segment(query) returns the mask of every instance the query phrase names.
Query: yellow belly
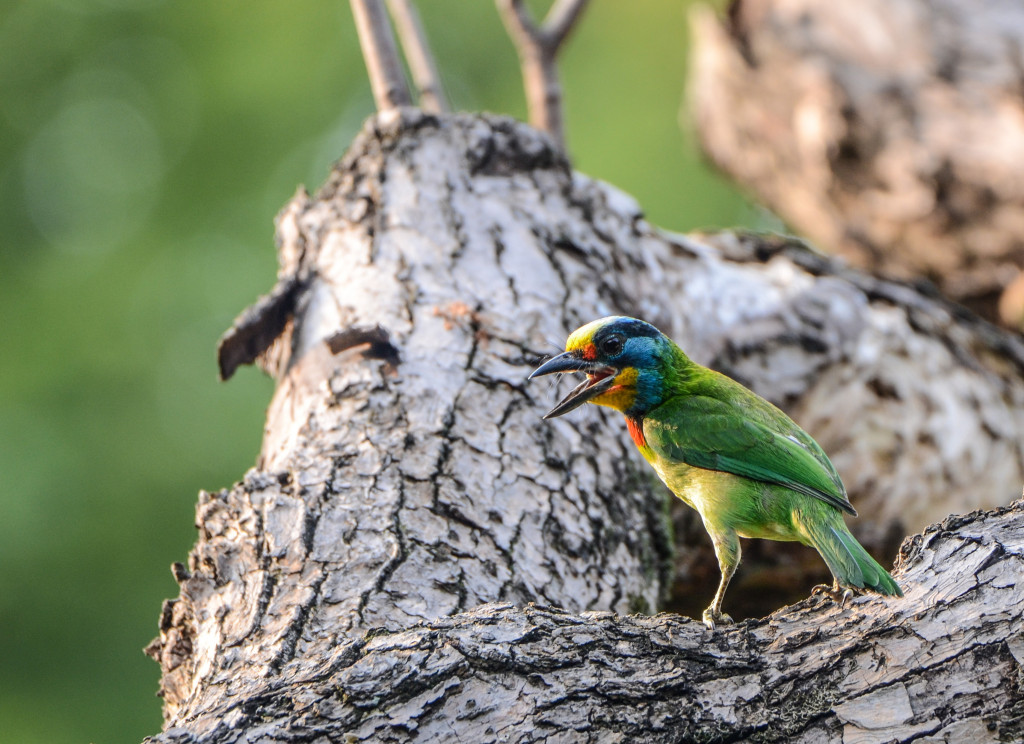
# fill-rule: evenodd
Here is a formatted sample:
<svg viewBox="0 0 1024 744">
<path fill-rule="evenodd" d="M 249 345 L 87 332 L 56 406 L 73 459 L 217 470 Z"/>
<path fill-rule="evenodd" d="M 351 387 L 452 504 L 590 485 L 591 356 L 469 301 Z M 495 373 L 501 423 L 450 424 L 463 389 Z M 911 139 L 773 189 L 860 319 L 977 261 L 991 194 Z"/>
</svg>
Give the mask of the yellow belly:
<svg viewBox="0 0 1024 744">
<path fill-rule="evenodd" d="M 800 498 L 800 494 L 783 487 L 720 471 L 707 470 L 680 463 L 668 464 L 655 460 L 651 463 L 661 479 L 681 500 L 700 514 L 705 524 L 734 531 L 742 537 L 789 541 L 805 541 L 793 521 L 793 498 Z"/>
</svg>

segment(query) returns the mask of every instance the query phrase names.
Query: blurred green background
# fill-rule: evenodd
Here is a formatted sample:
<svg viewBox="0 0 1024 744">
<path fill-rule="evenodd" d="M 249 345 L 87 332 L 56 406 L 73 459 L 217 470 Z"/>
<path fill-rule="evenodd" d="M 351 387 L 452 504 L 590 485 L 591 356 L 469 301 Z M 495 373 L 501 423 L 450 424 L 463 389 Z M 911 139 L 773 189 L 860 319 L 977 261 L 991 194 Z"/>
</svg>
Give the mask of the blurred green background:
<svg viewBox="0 0 1024 744">
<path fill-rule="evenodd" d="M 161 600 L 178 593 L 167 566 L 185 558 L 194 540 L 193 513 L 197 490 L 227 487 L 254 463 L 271 382 L 247 367 L 228 384 L 217 383 L 214 349 L 217 339 L 241 309 L 272 286 L 276 267 L 272 219 L 300 183 L 315 190 L 373 108 L 346 1 L 173 3 L 156 0 L 7 0 L 0 8 L 0 349 L 0 741 L 22 744 L 136 741 L 159 730 L 158 667 L 140 651 L 156 633 Z M 759 212 L 701 163 L 693 139 L 678 123 L 687 52 L 686 3 L 677 0 L 595 1 L 562 57 L 569 145 L 578 168 L 633 193 L 656 223 L 674 230 L 759 223 Z M 490 0 L 420 0 L 420 5 L 454 108 L 526 115 L 515 55 Z"/>
</svg>

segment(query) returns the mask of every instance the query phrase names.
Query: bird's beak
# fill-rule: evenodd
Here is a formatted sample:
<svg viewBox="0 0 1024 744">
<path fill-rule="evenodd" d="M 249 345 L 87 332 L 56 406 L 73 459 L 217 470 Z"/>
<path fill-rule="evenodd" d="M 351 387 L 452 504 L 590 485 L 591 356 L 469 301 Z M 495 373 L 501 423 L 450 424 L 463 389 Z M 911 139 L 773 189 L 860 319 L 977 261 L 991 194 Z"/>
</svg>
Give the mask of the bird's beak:
<svg viewBox="0 0 1024 744">
<path fill-rule="evenodd" d="M 549 374 L 574 371 L 585 372 L 588 378 L 574 389 L 542 418 L 546 419 L 557 417 L 575 409 L 595 397 L 607 391 L 613 385 L 618 369 L 580 358 L 569 352 L 564 352 L 541 365 L 530 375 L 529 379 Z"/>
</svg>

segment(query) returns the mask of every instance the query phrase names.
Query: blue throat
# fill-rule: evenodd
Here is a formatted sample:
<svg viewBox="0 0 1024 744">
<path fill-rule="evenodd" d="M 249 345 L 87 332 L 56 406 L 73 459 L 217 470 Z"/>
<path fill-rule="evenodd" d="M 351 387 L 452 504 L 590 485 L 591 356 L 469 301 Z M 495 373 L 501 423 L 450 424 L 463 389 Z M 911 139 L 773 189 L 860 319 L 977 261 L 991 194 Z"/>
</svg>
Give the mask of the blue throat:
<svg viewBox="0 0 1024 744">
<path fill-rule="evenodd" d="M 648 368 L 639 368 L 636 383 L 636 394 L 632 406 L 623 414 L 640 422 L 648 412 L 659 405 L 664 401 L 665 381 L 663 377 L 658 371 Z"/>
</svg>

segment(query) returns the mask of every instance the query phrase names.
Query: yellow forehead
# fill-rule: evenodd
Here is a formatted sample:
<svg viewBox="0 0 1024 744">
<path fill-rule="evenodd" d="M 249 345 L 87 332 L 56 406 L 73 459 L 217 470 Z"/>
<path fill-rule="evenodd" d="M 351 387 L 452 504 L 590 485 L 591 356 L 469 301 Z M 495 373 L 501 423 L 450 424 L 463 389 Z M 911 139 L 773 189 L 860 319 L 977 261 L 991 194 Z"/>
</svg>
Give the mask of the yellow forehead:
<svg viewBox="0 0 1024 744">
<path fill-rule="evenodd" d="M 577 329 L 568 337 L 565 347 L 567 351 L 575 351 L 583 349 L 592 344 L 594 336 L 600 328 L 618 319 L 618 315 L 595 320 Z"/>
</svg>

